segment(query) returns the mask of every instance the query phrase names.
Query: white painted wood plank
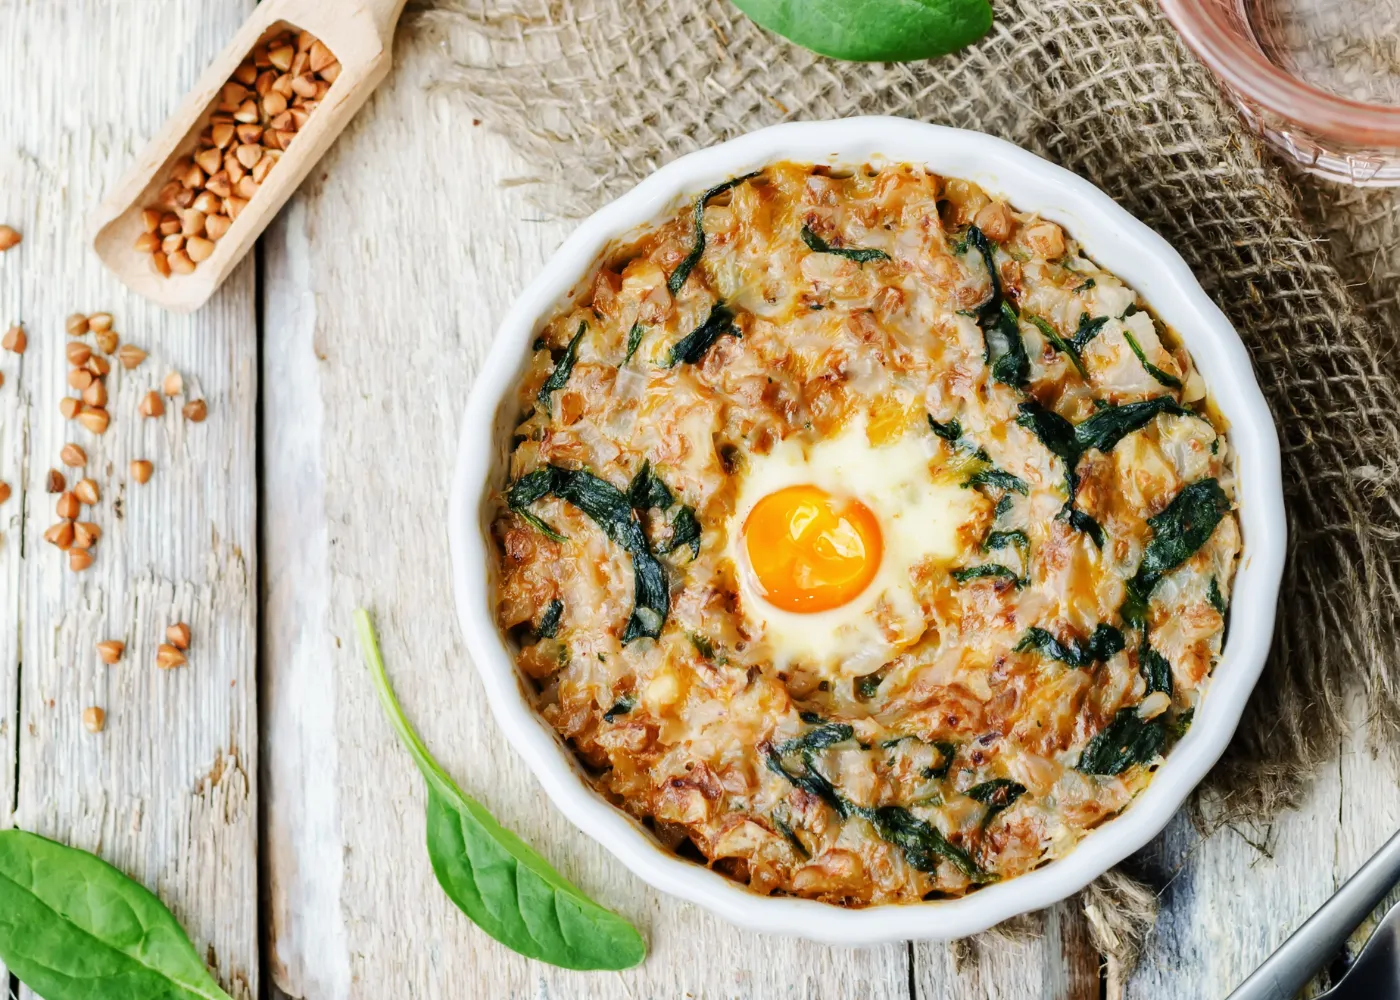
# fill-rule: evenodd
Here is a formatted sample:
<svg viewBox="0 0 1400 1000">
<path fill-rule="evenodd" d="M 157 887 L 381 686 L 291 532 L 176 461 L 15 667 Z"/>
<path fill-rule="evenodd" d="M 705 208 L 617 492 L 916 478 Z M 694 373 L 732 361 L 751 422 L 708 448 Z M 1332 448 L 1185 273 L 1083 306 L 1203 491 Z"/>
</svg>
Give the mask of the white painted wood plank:
<svg viewBox="0 0 1400 1000">
<path fill-rule="evenodd" d="M 17 825 L 97 852 L 155 890 L 172 908 L 227 989 L 238 999 L 258 995 L 256 654 L 256 338 L 253 266 L 246 265 L 207 309 L 193 317 L 172 318 L 124 292 L 88 250 L 85 218 L 110 182 L 252 6 L 251 0 L 219 5 L 192 0 L 0 0 L 0 93 L 5 94 L 5 141 L 29 166 L 16 193 L 29 217 L 19 277 L 21 308 L 32 337 L 24 362 L 23 393 L 30 400 L 25 520 L 22 526 L 19 778 Z M 109 380 L 111 429 L 101 438 L 61 419 L 57 403 L 66 393 L 64 317 L 72 312 L 112 311 L 122 337 L 151 352 L 149 361 L 131 373 L 117 367 Z M 55 514 L 43 480 L 66 440 L 84 445 L 103 499 L 84 515 L 104 531 L 92 569 L 73 575 L 61 554 L 40 540 Z M 182 421 L 177 400 L 162 419 L 142 421 L 136 403 L 173 366 L 184 373 L 188 395 L 208 399 L 210 419 L 198 426 Z M 187 670 L 157 670 L 153 657 L 167 624 L 187 621 L 195 634 Z M 115 668 L 100 664 L 93 645 L 106 637 L 125 640 L 128 654 Z M 128 461 L 140 457 L 156 463 L 156 477 L 144 487 L 128 479 Z M 91 704 L 107 710 L 106 732 L 87 734 L 79 716 Z"/>
<path fill-rule="evenodd" d="M 298 196 L 300 207 L 267 237 L 268 295 L 266 306 L 266 575 L 269 597 L 264 667 L 267 701 L 270 966 L 277 986 L 294 997 L 460 996 L 489 998 L 660 997 L 896 1000 L 908 996 L 908 952 L 904 945 L 857 951 L 747 934 L 649 889 L 554 810 L 520 761 L 504 745 L 460 640 L 451 598 L 443 517 L 464 397 L 505 306 L 568 231 L 564 224 L 539 221 L 520 195 L 498 183 L 529 171 L 500 143 L 424 93 L 424 41 L 400 38 L 397 70 Z M 435 884 L 425 853 L 421 783 L 385 724 L 354 647 L 348 616 L 358 603 L 376 610 L 386 658 L 409 714 L 450 773 L 590 894 L 634 920 L 648 936 L 652 953 L 644 967 L 626 974 L 582 976 L 531 963 L 497 945 L 458 915 Z M 300 801 L 312 789 L 331 789 L 334 801 Z"/>
<path fill-rule="evenodd" d="M 1130 983 L 1127 995 L 1135 1000 L 1166 1000 L 1183 996 L 1225 996 L 1247 976 L 1362 865 L 1400 825 L 1400 796 L 1390 763 L 1375 759 L 1365 747 L 1365 706 L 1356 695 L 1349 706 L 1355 732 L 1339 748 L 1339 760 L 1318 776 L 1301 808 L 1264 823 L 1238 822 L 1201 832 L 1180 815 L 1153 848 L 1142 856 L 1166 885 L 1163 912 L 1142 964 Z M 1365 927 L 1353 940 L 1357 946 L 1370 931 Z"/>
<path fill-rule="evenodd" d="M 14 801 L 18 740 L 18 705 L 20 674 L 20 586 L 24 555 L 25 453 L 29 409 L 24 357 L 0 349 L 0 483 L 7 484 L 12 496 L 0 506 L 0 829 L 9 828 Z M 31 231 L 34 212 L 21 195 L 32 185 L 33 164 L 16 145 L 0 130 L 0 224 L 10 225 L 23 235 Z M 23 285 L 24 263 L 28 249 L 23 243 L 0 256 L 0 335 L 24 318 Z M 0 962 L 0 997 L 9 983 L 5 966 Z M 5 79 L 5 68 L 0 66 L 0 87 Z"/>
<path fill-rule="evenodd" d="M 1023 938 L 1005 939 L 989 933 L 949 945 L 927 943 L 915 944 L 913 951 L 917 1000 L 963 1000 L 974 997 L 989 1000 L 1099 1000 L 1101 989 L 1098 954 L 1089 940 L 1087 923 L 1077 902 L 1071 900 L 1016 922 L 1026 924 Z"/>
</svg>

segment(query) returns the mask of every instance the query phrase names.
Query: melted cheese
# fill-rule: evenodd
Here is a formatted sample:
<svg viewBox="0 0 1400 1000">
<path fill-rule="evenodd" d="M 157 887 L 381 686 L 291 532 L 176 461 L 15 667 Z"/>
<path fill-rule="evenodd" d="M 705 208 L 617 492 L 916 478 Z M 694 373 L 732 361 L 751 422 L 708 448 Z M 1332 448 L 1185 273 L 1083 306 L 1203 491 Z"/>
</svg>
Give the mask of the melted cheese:
<svg viewBox="0 0 1400 1000">
<path fill-rule="evenodd" d="M 499 560 L 498 621 L 514 635 L 540 711 L 588 764 L 596 786 L 623 809 L 651 820 L 666 844 L 688 839 L 717 869 L 753 888 L 857 906 L 974 891 L 968 866 L 1006 879 L 1065 854 L 1147 785 L 1157 759 L 1105 776 L 1077 769 L 1092 739 L 1123 710 L 1175 729 L 1199 699 L 1222 647 L 1223 615 L 1241 544 L 1233 512 L 1151 592 L 1145 633 L 1121 617 L 1130 582 L 1154 534 L 1151 520 L 1188 485 L 1211 477 L 1232 493 L 1231 452 L 1189 356 L 1133 293 L 1054 224 L 1020 212 L 972 184 L 901 165 L 831 176 L 817 168 L 783 162 L 704 207 L 705 253 L 675 295 L 667 285 L 696 239 L 690 205 L 603 257 L 589 289 L 547 321 L 522 385 L 511 480 L 546 464 L 589 471 L 624 492 L 646 462 L 675 498 L 635 514 L 670 583 L 670 610 L 659 639 L 621 640 L 636 596 L 631 556 L 578 507 L 549 495 L 528 510 L 565 540 L 554 540 L 502 502 L 495 523 Z M 858 501 L 880 531 L 879 560 L 847 603 L 812 614 L 779 609 L 766 602 L 745 567 L 743 524 L 757 501 L 794 485 Z M 1102 409 L 1169 395 L 1188 412 L 1159 414 L 1104 453 L 1085 453 L 1073 469 L 1017 418 L 1031 401 L 1078 425 Z M 980 310 L 993 292 L 993 273 L 966 237 L 973 222 L 984 232 L 1027 359 L 1022 385 L 995 378 Z M 1127 647 L 1077 667 L 1024 643 L 1031 628 L 1082 645 L 1100 624 L 1121 630 Z M 877 810 L 893 810 L 953 845 L 943 856 L 921 856 L 891 842 Z M 724 304 L 734 318 L 697 361 L 671 365 L 672 351 Z M 570 377 L 541 404 L 536 397 L 582 324 L 584 329 Z M 666 546 L 683 507 L 701 524 L 700 552 Z M 1172 692 L 1148 692 L 1143 641 L 1169 663 Z M 1074 508 L 1102 528 L 1102 548 L 1065 518 L 1069 471 L 1075 472 Z M 562 607 L 553 636 L 538 634 L 548 607 Z M 819 250 L 827 248 L 881 251 L 862 260 Z M 1078 364 L 1054 342 L 1077 344 Z"/>
</svg>

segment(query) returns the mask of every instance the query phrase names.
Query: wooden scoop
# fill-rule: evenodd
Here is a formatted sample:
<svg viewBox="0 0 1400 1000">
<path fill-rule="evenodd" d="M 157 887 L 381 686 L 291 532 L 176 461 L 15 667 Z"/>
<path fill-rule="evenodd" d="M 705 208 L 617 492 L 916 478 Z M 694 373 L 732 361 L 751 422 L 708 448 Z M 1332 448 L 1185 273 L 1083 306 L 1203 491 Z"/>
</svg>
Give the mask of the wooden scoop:
<svg viewBox="0 0 1400 1000">
<path fill-rule="evenodd" d="M 99 207 L 94 223 L 94 248 L 104 264 L 131 289 L 174 312 L 190 312 L 202 306 L 238 263 L 311 169 L 388 72 L 392 58 L 392 36 L 406 0 L 264 0 L 220 55 L 211 63 L 190 92 Z M 226 232 L 214 242 L 214 251 L 190 273 L 163 276 L 153 267 L 151 254 L 135 247 L 143 232 L 142 211 L 153 205 L 177 162 L 191 154 L 200 133 L 207 127 L 225 85 L 258 44 L 286 30 L 314 34 L 340 62 L 340 72 L 320 102 Z"/>
</svg>

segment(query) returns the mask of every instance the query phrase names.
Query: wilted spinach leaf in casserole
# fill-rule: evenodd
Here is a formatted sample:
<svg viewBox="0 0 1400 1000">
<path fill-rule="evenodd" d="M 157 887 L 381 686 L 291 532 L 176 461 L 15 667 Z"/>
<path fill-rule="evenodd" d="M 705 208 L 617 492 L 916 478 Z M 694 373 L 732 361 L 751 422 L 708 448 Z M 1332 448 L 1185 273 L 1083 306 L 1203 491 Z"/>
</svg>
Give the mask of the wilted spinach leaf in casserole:
<svg viewBox="0 0 1400 1000">
<path fill-rule="evenodd" d="M 852 906 L 958 895 L 1068 853 L 1086 832 L 1125 809 L 1184 731 L 1218 655 L 1240 545 L 1230 449 L 1188 354 L 1136 296 L 1053 223 L 1017 211 L 971 184 L 902 165 L 836 173 L 781 163 L 706 191 L 654 230 L 610 251 L 578 301 L 546 322 L 518 394 L 521 416 L 497 518 L 499 623 L 515 637 L 541 713 L 572 744 L 602 793 L 651 825 L 664 843 L 764 893 L 790 893 Z"/>
</svg>

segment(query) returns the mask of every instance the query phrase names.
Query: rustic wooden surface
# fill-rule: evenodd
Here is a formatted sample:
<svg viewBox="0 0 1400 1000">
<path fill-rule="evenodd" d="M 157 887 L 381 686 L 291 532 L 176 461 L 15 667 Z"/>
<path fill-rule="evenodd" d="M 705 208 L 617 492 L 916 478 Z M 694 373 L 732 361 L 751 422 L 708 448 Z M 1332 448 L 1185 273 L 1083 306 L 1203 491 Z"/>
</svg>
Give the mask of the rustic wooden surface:
<svg viewBox="0 0 1400 1000">
<path fill-rule="evenodd" d="M 0 354 L 0 476 L 16 493 L 0 510 L 0 825 L 15 823 L 96 850 L 150 885 L 170 904 L 236 997 L 348 998 L 791 998 L 1071 1000 L 1223 997 L 1400 824 L 1394 773 L 1354 738 L 1316 783 L 1305 809 L 1262 823 L 1197 830 L 1182 816 L 1136 862 L 1163 888 L 1163 915 L 1126 990 L 1104 982 L 1081 909 L 1070 901 L 1038 917 L 1030 939 L 843 949 L 745 933 L 649 889 L 554 809 L 500 737 L 461 643 L 450 596 L 444 509 L 464 398 L 504 308 L 569 230 L 566 221 L 542 219 L 510 181 L 531 172 L 490 130 L 428 92 L 427 42 L 401 31 L 395 70 L 263 239 L 258 254 L 194 317 L 172 318 L 121 292 L 85 247 L 83 216 L 251 7 L 251 0 L 0 0 L 0 219 L 24 231 L 25 243 L 0 259 L 0 329 L 23 319 L 32 338 L 24 358 Z M 647 963 L 625 974 L 582 976 L 524 961 L 476 931 L 437 890 L 424 850 L 422 784 L 383 720 L 354 645 L 349 613 L 362 604 L 376 613 L 388 666 L 408 713 L 449 771 L 590 894 L 639 923 L 652 945 Z M 112 430 L 101 440 L 62 420 L 64 315 L 98 309 L 114 311 L 121 333 L 152 353 L 138 371 L 112 376 Z M 94 568 L 75 577 L 40 537 L 53 512 L 42 482 L 65 439 L 88 446 L 103 496 L 96 519 L 106 531 Z M 193 428 L 172 409 L 161 421 L 139 421 L 136 400 L 172 366 L 210 403 L 210 420 Z M 195 628 L 190 668 L 164 675 L 151 662 L 162 629 L 179 618 Z M 92 643 L 113 636 L 130 644 L 119 667 L 100 666 Z M 89 736 L 78 719 L 88 703 L 108 710 L 108 731 Z M 130 457 L 154 460 L 157 474 L 146 488 L 127 481 Z"/>
</svg>

